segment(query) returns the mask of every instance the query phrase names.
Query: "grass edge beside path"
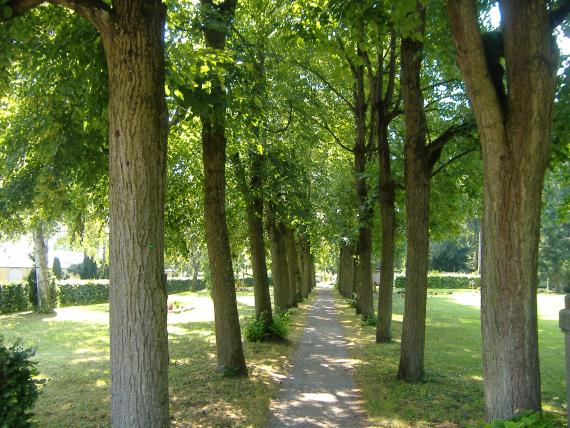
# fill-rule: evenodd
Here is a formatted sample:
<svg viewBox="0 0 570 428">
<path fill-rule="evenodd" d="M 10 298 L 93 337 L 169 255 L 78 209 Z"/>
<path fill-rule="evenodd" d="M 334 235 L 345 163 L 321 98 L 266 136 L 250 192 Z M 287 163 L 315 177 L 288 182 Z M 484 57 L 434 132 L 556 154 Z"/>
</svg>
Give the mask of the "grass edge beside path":
<svg viewBox="0 0 570 428">
<path fill-rule="evenodd" d="M 335 304 L 349 340 L 348 351 L 355 367 L 355 378 L 358 386 L 361 390 L 371 427 L 479 427 L 484 425 L 484 412 L 479 308 L 467 302 L 472 291 L 458 290 L 448 294 L 428 296 L 425 365 L 425 381 L 413 384 L 396 380 L 400 350 L 401 327 L 404 298 L 394 295 L 394 306 L 393 325 L 394 341 L 389 344 L 375 344 L 375 326 L 361 326 L 359 317 L 339 293 L 335 290 Z M 551 310 L 552 314 L 539 320 L 539 332 L 543 402 L 543 410 L 556 418 L 557 426 L 565 426 L 566 420 L 565 402 L 564 339 L 558 328 L 557 320 L 552 319 L 555 310 Z"/>
<path fill-rule="evenodd" d="M 173 427 L 261 427 L 267 424 L 270 400 L 280 388 L 280 381 L 290 366 L 305 320 L 307 304 L 314 298 L 314 293 L 293 312 L 289 340 L 281 343 L 243 343 L 249 372 L 249 378 L 227 378 L 217 371 L 212 303 L 207 291 L 183 293 L 169 296 L 169 304 L 173 303 L 174 311 L 169 313 L 169 352 L 170 356 L 169 379 L 171 423 Z M 95 305 L 60 308 L 52 315 L 21 313 L 0 316 L 0 334 L 4 335 L 7 343 L 13 342 L 16 337 L 23 337 L 25 347 L 33 346 L 39 348 L 33 361 L 38 361 L 39 377 L 48 380 L 34 409 L 36 424 L 40 427 L 109 427 L 109 365 L 108 304 Z M 238 304 L 241 322 L 254 314 L 253 292 L 238 292 Z"/>
</svg>

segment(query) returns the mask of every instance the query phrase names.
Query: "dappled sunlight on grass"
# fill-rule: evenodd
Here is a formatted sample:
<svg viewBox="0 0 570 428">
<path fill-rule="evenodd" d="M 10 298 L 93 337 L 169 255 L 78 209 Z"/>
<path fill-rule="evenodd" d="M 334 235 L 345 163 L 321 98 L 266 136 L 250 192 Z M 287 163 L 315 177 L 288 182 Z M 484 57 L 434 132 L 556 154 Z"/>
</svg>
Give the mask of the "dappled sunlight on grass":
<svg viewBox="0 0 570 428">
<path fill-rule="evenodd" d="M 361 327 L 359 317 L 354 315 L 354 311 L 339 297 L 336 304 L 343 318 L 343 325 L 351 342 L 349 348 L 350 355 L 356 359 L 356 376 L 363 393 L 365 405 L 373 427 L 452 427 L 481 426 L 484 417 L 479 294 L 470 290 L 428 297 L 424 381 L 414 384 L 398 381 L 394 378 L 398 369 L 400 347 L 401 325 L 404 300 L 395 296 L 393 322 L 394 342 L 387 344 L 375 344 L 375 327 Z M 558 415 L 560 422 L 565 416 L 565 387 L 563 338 L 557 324 L 557 311 L 563 296 L 539 295 L 539 332 L 543 406 L 545 411 Z M 550 320 L 555 312 L 555 320 Z"/>
<path fill-rule="evenodd" d="M 264 426 L 267 417 L 269 401 L 288 370 L 295 343 L 301 330 L 303 312 L 298 310 L 292 318 L 291 340 L 277 343 L 245 343 L 244 347 L 250 378 L 225 378 L 217 371 L 214 327 L 213 304 L 207 290 L 195 293 L 190 292 L 168 296 L 173 308 L 168 314 L 169 348 L 170 360 L 169 379 L 171 398 L 172 425 L 181 427 L 242 426 Z M 9 344 L 19 337 L 23 337 L 25 346 L 37 346 L 37 352 L 34 360 L 38 362 L 39 378 L 47 380 L 34 411 L 36 415 L 36 423 L 41 427 L 73 427 L 86 426 L 101 427 L 109 425 L 109 367 L 108 304 L 59 308 L 51 315 L 36 314 L 31 312 L 0 316 L 0 332 Z M 241 319 L 254 315 L 254 299 L 252 291 L 238 292 L 238 307 Z"/>
</svg>

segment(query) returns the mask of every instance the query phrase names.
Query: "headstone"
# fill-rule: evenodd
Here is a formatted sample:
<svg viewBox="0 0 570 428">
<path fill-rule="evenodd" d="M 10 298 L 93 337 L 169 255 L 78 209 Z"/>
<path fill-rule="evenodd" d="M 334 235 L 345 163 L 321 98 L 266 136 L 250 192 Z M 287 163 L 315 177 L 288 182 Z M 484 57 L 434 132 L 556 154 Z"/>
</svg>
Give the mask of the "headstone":
<svg viewBox="0 0 570 428">
<path fill-rule="evenodd" d="M 567 396 L 567 416 L 570 427 L 570 295 L 566 295 L 565 300 L 565 309 L 562 309 L 559 314 L 559 325 L 562 331 L 565 335 L 566 365 L 566 374 Z"/>
</svg>

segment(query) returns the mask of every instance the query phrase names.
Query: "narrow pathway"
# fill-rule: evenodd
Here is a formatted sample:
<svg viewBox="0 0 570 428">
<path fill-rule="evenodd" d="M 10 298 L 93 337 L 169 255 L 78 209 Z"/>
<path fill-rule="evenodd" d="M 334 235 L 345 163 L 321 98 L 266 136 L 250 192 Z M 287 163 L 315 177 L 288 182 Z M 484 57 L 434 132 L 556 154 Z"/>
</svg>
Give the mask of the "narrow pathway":
<svg viewBox="0 0 570 428">
<path fill-rule="evenodd" d="M 315 290 L 318 294 L 314 304 L 309 309 L 303 335 L 293 361 L 293 366 L 278 395 L 271 403 L 269 428 L 288 427 L 344 427 L 357 428 L 365 426 L 360 394 L 355 386 L 346 349 L 346 341 L 338 315 L 335 313 L 333 291 L 330 286 L 321 285 Z"/>
</svg>

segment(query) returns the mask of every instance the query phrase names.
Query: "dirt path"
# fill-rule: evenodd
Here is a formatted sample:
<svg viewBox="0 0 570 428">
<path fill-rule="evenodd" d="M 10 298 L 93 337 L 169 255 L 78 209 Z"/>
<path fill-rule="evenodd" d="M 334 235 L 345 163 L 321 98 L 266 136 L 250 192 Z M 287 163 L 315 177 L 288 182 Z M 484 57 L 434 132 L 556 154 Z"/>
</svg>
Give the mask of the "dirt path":
<svg viewBox="0 0 570 428">
<path fill-rule="evenodd" d="M 293 362 L 293 366 L 278 395 L 271 403 L 269 427 L 344 427 L 357 428 L 365 426 L 360 394 L 355 386 L 346 349 L 346 341 L 339 318 L 334 309 L 333 288 L 322 285 L 316 290 L 318 294 L 314 303 L 309 309 L 303 335 Z"/>
</svg>

